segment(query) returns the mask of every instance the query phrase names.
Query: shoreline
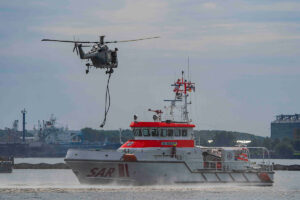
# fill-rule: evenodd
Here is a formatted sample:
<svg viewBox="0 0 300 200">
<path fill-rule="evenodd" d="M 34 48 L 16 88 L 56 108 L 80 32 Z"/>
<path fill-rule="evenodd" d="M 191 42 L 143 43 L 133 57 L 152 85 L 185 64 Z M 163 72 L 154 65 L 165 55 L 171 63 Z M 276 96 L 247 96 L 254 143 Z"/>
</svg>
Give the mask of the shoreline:
<svg viewBox="0 0 300 200">
<path fill-rule="evenodd" d="M 35 164 L 25 163 L 21 163 L 17 164 L 14 164 L 14 169 L 70 169 L 69 166 L 68 166 L 64 163 L 58 163 L 54 164 L 44 163 Z"/>
</svg>

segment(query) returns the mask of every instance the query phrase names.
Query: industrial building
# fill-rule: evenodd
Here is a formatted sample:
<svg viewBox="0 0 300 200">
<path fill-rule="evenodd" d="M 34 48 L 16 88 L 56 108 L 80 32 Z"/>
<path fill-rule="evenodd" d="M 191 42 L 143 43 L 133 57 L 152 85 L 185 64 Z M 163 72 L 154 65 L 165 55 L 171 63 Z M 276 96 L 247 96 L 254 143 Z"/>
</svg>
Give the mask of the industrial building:
<svg viewBox="0 0 300 200">
<path fill-rule="evenodd" d="M 271 138 L 274 139 L 279 138 L 277 139 L 289 138 L 295 140 L 300 139 L 300 114 L 289 115 L 285 115 L 281 114 L 276 116 L 276 121 L 275 119 L 272 123 L 271 121 Z"/>
</svg>

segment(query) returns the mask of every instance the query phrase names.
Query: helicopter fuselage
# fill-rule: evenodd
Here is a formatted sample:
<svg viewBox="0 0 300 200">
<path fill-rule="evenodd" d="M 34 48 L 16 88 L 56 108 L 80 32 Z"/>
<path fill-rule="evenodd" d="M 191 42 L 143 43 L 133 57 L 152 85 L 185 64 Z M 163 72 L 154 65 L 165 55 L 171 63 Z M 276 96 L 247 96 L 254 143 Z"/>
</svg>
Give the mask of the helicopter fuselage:
<svg viewBox="0 0 300 200">
<path fill-rule="evenodd" d="M 93 49 L 87 53 L 85 53 L 80 45 L 78 47 L 79 51 L 79 55 L 81 59 L 89 59 L 92 61 L 92 65 L 89 66 L 93 66 L 96 68 L 117 68 L 118 64 L 117 53 L 117 49 L 113 50 L 115 51 L 109 49 L 106 45 L 104 45 L 100 47 L 93 47 Z"/>
</svg>

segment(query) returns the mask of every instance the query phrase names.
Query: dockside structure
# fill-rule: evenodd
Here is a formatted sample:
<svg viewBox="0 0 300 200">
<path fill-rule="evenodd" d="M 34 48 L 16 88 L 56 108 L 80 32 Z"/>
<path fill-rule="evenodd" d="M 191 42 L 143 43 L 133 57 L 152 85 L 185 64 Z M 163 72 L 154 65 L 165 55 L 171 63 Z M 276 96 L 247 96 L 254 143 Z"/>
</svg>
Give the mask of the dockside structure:
<svg viewBox="0 0 300 200">
<path fill-rule="evenodd" d="M 272 122 L 271 123 L 271 138 L 274 139 L 280 139 L 287 138 L 295 140 L 300 139 L 300 114 L 289 115 L 285 115 L 281 114 L 282 115 L 277 115 L 276 118 L 277 119 Z"/>
</svg>

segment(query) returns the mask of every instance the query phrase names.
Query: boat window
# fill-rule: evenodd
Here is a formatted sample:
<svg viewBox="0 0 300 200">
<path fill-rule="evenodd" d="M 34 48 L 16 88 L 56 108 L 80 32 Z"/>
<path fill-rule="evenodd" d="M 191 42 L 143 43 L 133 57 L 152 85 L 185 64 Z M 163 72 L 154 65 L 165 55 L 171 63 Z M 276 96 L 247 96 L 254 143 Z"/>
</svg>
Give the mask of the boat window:
<svg viewBox="0 0 300 200">
<path fill-rule="evenodd" d="M 185 136 L 183 137 L 187 136 L 187 129 L 182 129 L 182 136 Z"/>
<path fill-rule="evenodd" d="M 133 132 L 134 132 L 134 136 L 138 136 L 139 129 L 134 129 Z"/>
<path fill-rule="evenodd" d="M 143 129 L 143 136 L 150 136 L 150 134 L 149 129 Z"/>
<path fill-rule="evenodd" d="M 137 128 L 133 130 L 134 134 L 134 136 L 142 136 L 142 130 L 139 128 Z"/>
<path fill-rule="evenodd" d="M 175 129 L 174 132 L 175 132 L 174 135 L 178 137 L 179 136 L 181 136 L 181 129 Z"/>
<path fill-rule="evenodd" d="M 157 129 L 153 129 L 155 128 L 151 129 L 151 134 L 154 138 L 155 137 L 159 136 Z"/>
<path fill-rule="evenodd" d="M 142 129 L 139 129 L 138 133 L 138 137 L 139 135 L 141 138 L 142 134 Z"/>
<path fill-rule="evenodd" d="M 173 129 L 168 129 L 167 131 L 167 135 L 170 137 L 174 136 L 173 135 Z"/>
<path fill-rule="evenodd" d="M 167 136 L 167 132 L 166 129 L 160 129 L 160 136 L 162 137 L 166 137 Z"/>
</svg>

